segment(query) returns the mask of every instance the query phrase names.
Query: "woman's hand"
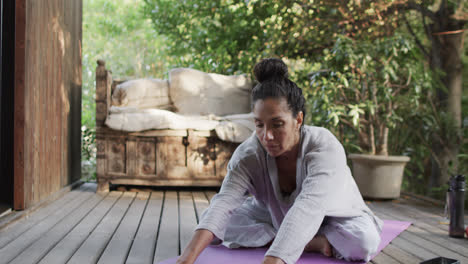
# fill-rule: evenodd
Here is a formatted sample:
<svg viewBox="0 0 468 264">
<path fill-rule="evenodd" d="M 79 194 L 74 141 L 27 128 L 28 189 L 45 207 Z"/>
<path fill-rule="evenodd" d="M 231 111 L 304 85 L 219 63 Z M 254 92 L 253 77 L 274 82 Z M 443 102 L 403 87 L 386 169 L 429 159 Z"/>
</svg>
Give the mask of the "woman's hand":
<svg viewBox="0 0 468 264">
<path fill-rule="evenodd" d="M 276 257 L 270 256 L 265 256 L 264 260 L 263 260 L 262 264 L 285 264 L 285 262 L 281 259 Z"/>
<path fill-rule="evenodd" d="M 199 255 L 210 243 L 214 239 L 214 235 L 211 231 L 203 229 L 196 230 L 191 240 L 179 258 L 177 259 L 176 264 L 193 264 Z"/>
</svg>

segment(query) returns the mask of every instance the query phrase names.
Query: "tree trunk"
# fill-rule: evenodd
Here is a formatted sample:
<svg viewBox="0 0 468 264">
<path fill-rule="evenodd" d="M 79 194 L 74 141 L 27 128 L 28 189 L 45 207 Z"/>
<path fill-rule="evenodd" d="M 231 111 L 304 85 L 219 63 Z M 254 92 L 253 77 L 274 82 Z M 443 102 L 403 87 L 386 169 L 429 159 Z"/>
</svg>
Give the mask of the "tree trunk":
<svg viewBox="0 0 468 264">
<path fill-rule="evenodd" d="M 379 146 L 377 150 L 377 155 L 389 156 L 388 155 L 388 138 L 389 128 L 386 126 L 381 127 L 382 131 Z"/>
<path fill-rule="evenodd" d="M 369 126 L 370 136 L 370 140 L 369 140 L 371 145 L 370 148 L 371 148 L 370 150 L 370 154 L 373 155 L 376 153 L 375 140 L 374 127 L 372 123 L 370 123 Z"/>
<path fill-rule="evenodd" d="M 462 63 L 461 59 L 463 48 L 463 21 L 451 19 L 452 10 L 448 10 L 447 4 L 441 4 L 440 8 L 436 14 L 436 18 L 431 26 L 431 32 L 428 32 L 432 43 L 431 52 L 431 68 L 434 70 L 440 70 L 446 74 L 442 78 L 442 82 L 446 89 L 439 89 L 437 92 L 438 107 L 447 112 L 452 118 L 457 131 L 457 135 L 461 138 L 461 104 L 462 82 Z M 446 138 L 447 142 L 444 142 L 449 151 L 444 151 L 443 147 L 436 144 L 433 147 L 433 151 L 441 164 L 433 164 L 433 167 L 430 182 L 436 185 L 431 187 L 440 186 L 448 181 L 450 176 L 449 171 L 450 163 L 455 172 L 457 169 L 457 157 L 460 145 L 453 141 L 458 141 L 458 139 L 452 139 Z M 436 163 L 435 158 L 432 163 Z"/>
</svg>

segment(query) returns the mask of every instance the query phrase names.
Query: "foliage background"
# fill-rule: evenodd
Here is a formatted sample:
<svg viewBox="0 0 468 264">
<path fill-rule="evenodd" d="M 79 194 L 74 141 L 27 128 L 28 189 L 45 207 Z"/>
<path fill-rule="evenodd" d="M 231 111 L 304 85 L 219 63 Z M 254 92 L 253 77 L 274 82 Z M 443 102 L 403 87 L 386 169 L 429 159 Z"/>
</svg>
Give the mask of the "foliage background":
<svg viewBox="0 0 468 264">
<path fill-rule="evenodd" d="M 261 1 L 219 0 L 215 1 L 191 0 L 180 1 L 162 0 L 84 0 L 83 21 L 83 94 L 82 135 L 83 175 L 91 180 L 95 172 L 94 119 L 95 111 L 94 96 L 95 92 L 94 75 L 97 59 L 104 59 L 114 75 L 120 78 L 151 77 L 164 78 L 168 70 L 174 67 L 190 67 L 205 71 L 226 74 L 251 73 L 252 67 L 260 58 L 273 56 L 283 58 L 289 66 L 291 79 L 304 89 L 309 109 L 306 123 L 326 126 L 333 130 L 328 114 L 314 109 L 317 96 L 311 86 L 311 73 L 323 68 L 324 52 L 331 47 L 339 32 L 349 31 L 371 37 L 384 37 L 393 35 L 396 31 L 415 47 L 415 44 L 406 27 L 396 19 L 390 19 L 387 23 L 377 24 L 366 31 L 352 28 L 349 24 L 338 24 L 338 16 L 331 7 L 337 1 L 317 1 L 314 8 L 299 8 L 300 4 L 311 3 L 315 1 Z M 402 117 L 406 122 L 392 129 L 389 145 L 391 154 L 404 154 L 412 157 L 405 171 L 403 189 L 440 198 L 446 190 L 446 186 L 428 189 L 428 175 L 430 160 L 431 133 L 444 130 L 434 121 L 437 114 L 429 106 L 429 102 L 423 100 L 420 106 Z M 468 41 L 465 41 L 463 60 L 464 67 L 463 112 L 464 141 L 459 155 L 460 165 L 459 172 L 468 175 L 468 146 L 467 142 L 468 112 Z M 356 137 L 345 133 L 341 139 L 348 152 L 356 151 L 357 147 Z M 421 19 L 416 16 L 409 16 L 409 22 L 423 41 L 423 27 L 418 24 Z M 427 65 L 421 65 L 422 73 Z M 426 1 L 430 6 L 435 1 Z M 352 17 L 357 11 L 350 11 Z M 419 135 L 411 132 L 419 130 Z"/>
<path fill-rule="evenodd" d="M 167 39 L 157 34 L 153 27 L 150 19 L 144 16 L 143 11 L 144 2 L 140 0 L 122 0 L 118 1 L 106 0 L 83 0 L 83 45 L 82 56 L 83 60 L 82 69 L 83 74 L 82 101 L 82 177 L 89 180 L 95 179 L 96 168 L 95 125 L 95 76 L 96 60 L 101 59 L 106 60 L 106 64 L 115 77 L 122 78 L 153 77 L 162 79 L 171 65 L 171 61 L 166 50 Z"/>
</svg>

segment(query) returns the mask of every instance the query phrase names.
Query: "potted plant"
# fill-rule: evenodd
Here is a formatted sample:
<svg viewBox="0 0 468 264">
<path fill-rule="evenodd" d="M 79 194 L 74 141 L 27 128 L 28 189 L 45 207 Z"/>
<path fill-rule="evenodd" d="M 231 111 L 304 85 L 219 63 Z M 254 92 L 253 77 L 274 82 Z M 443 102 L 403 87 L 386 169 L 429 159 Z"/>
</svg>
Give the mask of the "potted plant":
<svg viewBox="0 0 468 264">
<path fill-rule="evenodd" d="M 338 37 L 332 50 L 325 50 L 321 63 L 322 69 L 311 74 L 312 100 L 312 115 L 325 116 L 325 126 L 331 127 L 334 132 L 344 141 L 344 145 L 361 153 L 348 155 L 353 164 L 353 175 L 363 196 L 369 198 L 382 198 L 389 199 L 399 197 L 405 164 L 410 160 L 408 156 L 401 156 L 389 155 L 389 132 L 393 129 L 397 129 L 399 124 L 404 121 L 403 116 L 418 104 L 426 84 L 420 82 L 424 70 L 416 48 L 412 46 L 411 42 L 399 35 L 390 38 L 358 41 L 345 37 Z M 349 142 L 357 141 L 358 145 Z"/>
</svg>

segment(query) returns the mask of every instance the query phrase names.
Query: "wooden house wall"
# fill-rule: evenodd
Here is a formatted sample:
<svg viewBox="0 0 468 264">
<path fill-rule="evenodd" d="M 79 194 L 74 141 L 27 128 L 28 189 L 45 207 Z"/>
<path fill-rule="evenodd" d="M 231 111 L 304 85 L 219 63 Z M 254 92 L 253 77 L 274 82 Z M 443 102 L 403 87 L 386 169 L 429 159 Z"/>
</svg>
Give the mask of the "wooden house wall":
<svg viewBox="0 0 468 264">
<path fill-rule="evenodd" d="M 16 0 L 15 79 L 15 201 L 15 209 L 23 209 L 43 200 L 60 189 L 80 179 L 80 158 L 81 96 L 81 51 L 82 29 L 82 0 Z"/>
</svg>

